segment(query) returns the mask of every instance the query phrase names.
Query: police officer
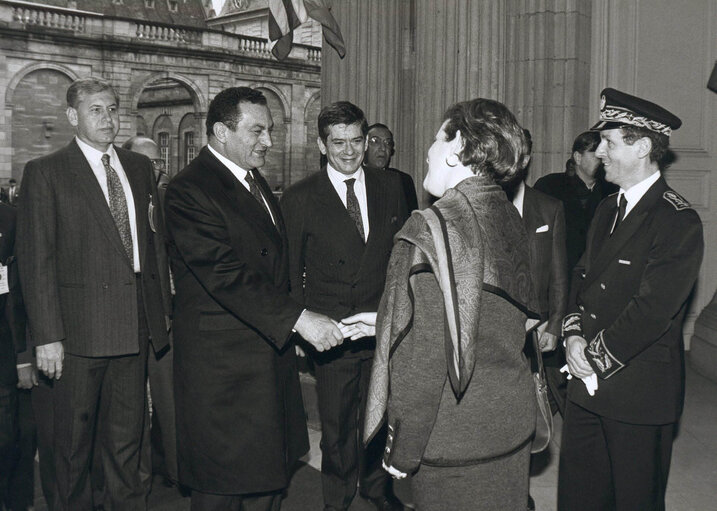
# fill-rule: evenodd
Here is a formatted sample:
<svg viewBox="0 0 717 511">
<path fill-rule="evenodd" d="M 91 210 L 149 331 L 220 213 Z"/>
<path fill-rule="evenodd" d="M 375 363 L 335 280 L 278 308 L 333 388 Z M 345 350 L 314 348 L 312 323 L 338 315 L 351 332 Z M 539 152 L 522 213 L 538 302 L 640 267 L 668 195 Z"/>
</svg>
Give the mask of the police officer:
<svg viewBox="0 0 717 511">
<path fill-rule="evenodd" d="M 684 371 L 682 329 L 687 300 L 697 278 L 703 251 L 702 221 L 686 200 L 669 187 L 660 173 L 665 168 L 670 134 L 682 124 L 679 118 L 652 102 L 609 88 L 602 91 L 600 121 L 592 129 L 600 131 L 601 141 L 595 153 L 604 163 L 607 180 L 621 187 L 618 193 L 608 196 L 598 207 L 588 235 L 587 248 L 577 268 L 569 309 L 563 324 L 567 362 L 573 378 L 569 384 L 560 458 L 558 500 L 558 510 L 663 510 L 673 437 L 683 404 Z M 592 396 L 581 380 L 598 384 Z"/>
</svg>

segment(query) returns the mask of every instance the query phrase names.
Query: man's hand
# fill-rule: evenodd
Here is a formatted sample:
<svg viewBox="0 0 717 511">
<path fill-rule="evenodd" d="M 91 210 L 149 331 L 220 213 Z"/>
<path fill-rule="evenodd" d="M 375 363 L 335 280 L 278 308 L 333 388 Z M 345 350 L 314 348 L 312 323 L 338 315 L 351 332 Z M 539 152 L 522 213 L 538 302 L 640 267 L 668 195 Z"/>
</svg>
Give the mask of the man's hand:
<svg viewBox="0 0 717 511">
<path fill-rule="evenodd" d="M 566 342 L 566 357 L 570 372 L 574 376 L 582 379 L 590 376 L 594 371 L 588 362 L 584 354 L 584 351 L 587 346 L 587 341 L 582 337 L 575 335 L 567 337 Z"/>
<path fill-rule="evenodd" d="M 29 390 L 38 385 L 38 376 L 37 371 L 34 367 L 30 365 L 25 366 L 17 368 L 18 378 L 17 388 L 21 389 L 25 389 Z"/>
<path fill-rule="evenodd" d="M 325 351 L 343 343 L 343 336 L 336 323 L 328 317 L 308 310 L 304 310 L 295 324 L 294 329 L 319 352 Z"/>
<path fill-rule="evenodd" d="M 538 343 L 540 348 L 541 352 L 546 352 L 555 350 L 557 346 L 558 338 L 557 336 L 546 331 L 540 335 Z"/>
<path fill-rule="evenodd" d="M 352 340 L 356 340 L 364 337 L 375 336 L 376 332 L 375 328 L 377 313 L 375 312 L 364 312 L 342 319 L 339 326 L 344 338 L 349 338 Z"/>
<path fill-rule="evenodd" d="M 61 341 L 51 343 L 37 346 L 36 348 L 36 360 L 38 369 L 44 373 L 48 378 L 60 380 L 62 374 L 64 355 L 64 348 Z"/>
</svg>

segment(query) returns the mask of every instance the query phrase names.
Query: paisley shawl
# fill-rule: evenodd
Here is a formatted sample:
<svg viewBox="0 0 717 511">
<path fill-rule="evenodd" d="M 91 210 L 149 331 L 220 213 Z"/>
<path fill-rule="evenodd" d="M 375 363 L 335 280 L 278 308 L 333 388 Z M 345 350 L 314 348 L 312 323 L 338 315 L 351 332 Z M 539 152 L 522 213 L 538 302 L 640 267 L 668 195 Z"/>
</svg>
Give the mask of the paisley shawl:
<svg viewBox="0 0 717 511">
<path fill-rule="evenodd" d="M 414 315 L 412 277 L 420 272 L 430 271 L 434 274 L 442 294 L 444 311 L 446 330 L 443 341 L 446 352 L 448 378 L 458 401 L 469 385 L 475 366 L 481 364 L 476 359 L 475 342 L 478 336 L 482 292 L 495 293 L 532 318 L 538 316 L 531 312 L 537 309 L 532 289 L 528 258 L 526 253 L 527 239 L 521 218 L 500 187 L 487 177 L 478 176 L 466 179 L 450 190 L 428 210 L 414 212 L 396 237 L 377 320 L 377 342 L 367 403 L 365 442 L 369 441 L 382 423 L 388 402 L 391 355 L 411 330 Z"/>
</svg>

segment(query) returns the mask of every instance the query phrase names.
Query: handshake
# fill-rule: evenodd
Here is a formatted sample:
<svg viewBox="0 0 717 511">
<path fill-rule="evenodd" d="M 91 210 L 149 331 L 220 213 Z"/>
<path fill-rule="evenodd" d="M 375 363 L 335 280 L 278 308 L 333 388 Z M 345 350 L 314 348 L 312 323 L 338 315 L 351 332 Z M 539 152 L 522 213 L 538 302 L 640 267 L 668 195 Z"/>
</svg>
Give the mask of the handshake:
<svg viewBox="0 0 717 511">
<path fill-rule="evenodd" d="M 338 323 L 325 315 L 306 310 L 304 310 L 293 328 L 310 344 L 319 352 L 326 351 L 343 343 L 345 338 L 356 340 L 363 337 L 375 335 L 376 312 L 370 312 L 360 313 L 343 319 Z"/>
</svg>

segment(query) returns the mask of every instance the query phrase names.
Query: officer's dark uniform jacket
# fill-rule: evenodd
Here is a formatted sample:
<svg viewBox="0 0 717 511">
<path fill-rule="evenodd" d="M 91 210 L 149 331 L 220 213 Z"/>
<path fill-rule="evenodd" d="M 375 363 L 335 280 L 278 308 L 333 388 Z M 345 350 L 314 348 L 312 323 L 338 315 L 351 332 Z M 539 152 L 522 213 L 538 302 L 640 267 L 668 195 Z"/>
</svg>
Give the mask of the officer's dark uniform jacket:
<svg viewBox="0 0 717 511">
<path fill-rule="evenodd" d="M 702 225 L 698 215 L 683 198 L 667 186 L 661 176 L 648 190 L 610 236 L 610 232 L 617 210 L 617 193 L 607 197 L 599 206 L 589 232 L 586 251 L 575 270 L 568 312 L 563 327 L 564 336 L 579 334 L 589 342 L 584 354 L 599 377 L 597 393 L 590 397 L 579 379 L 569 385 L 568 398 L 594 413 L 633 424 L 664 424 L 677 421 L 682 410 L 684 378 L 682 325 L 689 296 L 697 277 L 703 253 Z"/>
</svg>

